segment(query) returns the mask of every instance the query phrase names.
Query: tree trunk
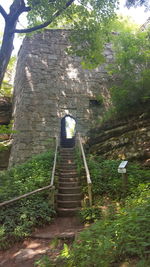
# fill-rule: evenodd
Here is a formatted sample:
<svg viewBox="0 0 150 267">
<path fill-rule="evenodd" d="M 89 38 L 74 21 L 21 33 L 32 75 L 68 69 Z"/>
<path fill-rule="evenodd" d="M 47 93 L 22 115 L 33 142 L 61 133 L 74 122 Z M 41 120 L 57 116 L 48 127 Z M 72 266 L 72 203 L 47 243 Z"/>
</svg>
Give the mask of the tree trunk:
<svg viewBox="0 0 150 267">
<path fill-rule="evenodd" d="M 0 87 L 1 89 L 2 82 L 8 65 L 13 49 L 13 45 L 14 37 L 15 34 L 13 33 L 16 27 L 16 25 L 17 21 L 16 21 L 12 24 L 11 20 L 6 22 L 3 38 L 3 39 L 0 51 Z"/>
<path fill-rule="evenodd" d="M 24 0 L 14 0 L 10 7 L 10 11 L 8 15 L 4 10 L 1 5 L 0 14 L 4 17 L 5 21 L 5 26 L 2 43 L 0 50 L 0 87 L 1 89 L 2 82 L 8 65 L 13 49 L 13 41 L 14 41 L 16 25 L 19 17 L 26 9 Z"/>
</svg>

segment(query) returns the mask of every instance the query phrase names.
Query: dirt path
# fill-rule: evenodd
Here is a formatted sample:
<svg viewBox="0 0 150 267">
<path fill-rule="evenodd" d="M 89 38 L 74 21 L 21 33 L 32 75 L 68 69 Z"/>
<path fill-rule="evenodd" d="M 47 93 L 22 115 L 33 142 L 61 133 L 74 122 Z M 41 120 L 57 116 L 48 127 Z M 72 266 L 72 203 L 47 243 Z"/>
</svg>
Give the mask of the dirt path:
<svg viewBox="0 0 150 267">
<path fill-rule="evenodd" d="M 57 217 L 52 224 L 43 228 L 35 230 L 31 237 L 23 241 L 24 242 L 17 243 L 11 248 L 5 251 L 0 251 L 0 267 L 33 267 L 36 260 L 40 259 L 42 255 L 49 255 L 54 260 L 60 253 L 63 248 L 64 243 L 70 244 L 74 239 L 77 234 L 83 229 L 83 226 L 76 217 L 69 217 L 61 218 Z"/>
</svg>

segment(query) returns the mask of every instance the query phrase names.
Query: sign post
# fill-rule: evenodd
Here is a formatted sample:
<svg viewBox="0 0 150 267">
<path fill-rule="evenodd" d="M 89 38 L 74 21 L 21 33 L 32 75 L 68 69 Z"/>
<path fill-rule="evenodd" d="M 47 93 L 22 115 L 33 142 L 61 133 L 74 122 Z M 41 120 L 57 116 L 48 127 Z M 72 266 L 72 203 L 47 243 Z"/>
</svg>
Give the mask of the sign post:
<svg viewBox="0 0 150 267">
<path fill-rule="evenodd" d="M 122 174 L 123 182 L 123 188 L 124 194 L 126 194 L 128 183 L 128 177 L 126 168 L 128 163 L 128 161 L 122 161 L 119 166 L 118 169 L 118 173 L 121 173 Z"/>
</svg>

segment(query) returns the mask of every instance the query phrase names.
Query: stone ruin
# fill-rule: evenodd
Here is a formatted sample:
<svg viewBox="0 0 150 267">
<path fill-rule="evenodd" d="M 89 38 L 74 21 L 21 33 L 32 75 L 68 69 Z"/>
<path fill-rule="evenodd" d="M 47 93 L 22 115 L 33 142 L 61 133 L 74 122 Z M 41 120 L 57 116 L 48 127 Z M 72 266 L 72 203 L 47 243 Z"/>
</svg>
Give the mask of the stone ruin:
<svg viewBox="0 0 150 267">
<path fill-rule="evenodd" d="M 60 134 L 60 128 L 61 120 L 67 113 L 75 118 L 77 124 L 77 129 L 84 137 L 87 133 L 95 123 L 103 117 L 103 113 L 107 109 L 109 94 L 107 89 L 109 81 L 106 65 L 113 60 L 111 45 L 107 43 L 104 53 L 106 57 L 106 63 L 99 67 L 93 70 L 83 69 L 81 65 L 81 57 L 67 55 L 66 48 L 70 46 L 68 38 L 70 30 L 46 30 L 24 39 L 23 44 L 19 52 L 15 79 L 13 103 L 13 109 L 14 129 L 16 132 L 13 136 L 13 141 L 9 164 L 10 166 L 24 162 L 35 154 L 39 154 L 49 149 L 50 143 L 50 139 Z M 104 101 L 101 103 L 97 100 L 99 96 L 103 96 Z"/>
</svg>

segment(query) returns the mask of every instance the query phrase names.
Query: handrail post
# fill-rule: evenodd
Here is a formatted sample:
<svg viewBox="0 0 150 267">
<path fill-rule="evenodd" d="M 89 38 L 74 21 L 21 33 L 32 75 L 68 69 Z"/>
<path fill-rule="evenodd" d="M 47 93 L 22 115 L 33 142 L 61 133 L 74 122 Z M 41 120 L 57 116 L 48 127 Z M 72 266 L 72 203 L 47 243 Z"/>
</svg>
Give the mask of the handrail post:
<svg viewBox="0 0 150 267">
<path fill-rule="evenodd" d="M 90 206 L 92 206 L 92 184 L 89 171 L 85 155 L 83 147 L 81 140 L 80 133 L 78 133 L 79 139 L 80 149 L 81 147 L 82 156 L 83 160 L 86 173 L 87 179 L 88 188 L 89 202 Z"/>
<path fill-rule="evenodd" d="M 56 145 L 54 158 L 54 162 L 52 172 L 50 185 L 53 186 L 54 182 L 54 178 L 56 166 L 57 155 L 58 145 L 58 138 L 56 135 L 55 139 L 56 137 Z"/>
<path fill-rule="evenodd" d="M 56 165 L 57 158 L 58 146 L 58 137 L 56 136 L 55 135 L 56 143 L 55 151 L 54 160 L 52 172 L 50 185 L 52 186 L 52 189 L 51 202 L 54 208 L 55 198 L 55 191 L 54 180 Z"/>
<path fill-rule="evenodd" d="M 88 184 L 88 192 L 89 198 L 90 208 L 92 205 L 92 184 L 90 184 L 92 183 Z"/>
<path fill-rule="evenodd" d="M 55 197 L 55 186 L 52 186 L 51 189 L 51 194 L 49 196 L 49 203 L 54 209 Z"/>
</svg>

